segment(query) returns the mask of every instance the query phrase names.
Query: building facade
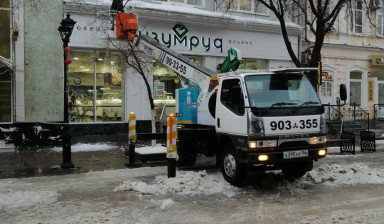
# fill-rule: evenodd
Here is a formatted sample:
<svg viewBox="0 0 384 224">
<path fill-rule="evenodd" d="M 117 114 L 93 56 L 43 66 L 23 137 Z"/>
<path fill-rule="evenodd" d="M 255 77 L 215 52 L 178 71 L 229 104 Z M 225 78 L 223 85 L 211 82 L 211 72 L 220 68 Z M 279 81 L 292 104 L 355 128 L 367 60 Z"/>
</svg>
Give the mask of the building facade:
<svg viewBox="0 0 384 224">
<path fill-rule="evenodd" d="M 384 101 L 384 87 L 383 83 L 384 55 L 383 17 L 384 9 L 382 0 L 365 1 L 359 0 L 353 0 L 349 3 L 345 4 L 333 26 L 333 30 L 325 39 L 321 54 L 322 66 L 322 84 L 319 88 L 319 94 L 324 104 L 337 105 L 338 101 L 339 89 L 339 84 L 346 84 L 348 95 L 347 104 L 343 107 L 341 111 L 345 120 L 364 119 L 362 120 L 373 119 L 383 117 L 382 108 Z M 308 28 L 308 41 L 303 40 L 303 49 L 310 47 L 315 42 L 315 37 L 310 33 Z M 338 113 L 330 109 L 330 116 L 334 116 Z"/>
<path fill-rule="evenodd" d="M 112 130 L 125 131 L 129 112 L 135 111 L 139 127 L 150 126 L 151 120 L 151 112 L 146 89 L 142 78 L 135 70 L 128 66 L 118 49 L 113 44 L 114 34 L 110 1 L 76 1 L 78 0 L 32 2 L 19 0 L 9 0 L 9 34 L 10 58 L 16 68 L 9 83 L 11 103 L 7 103 L 11 109 L 10 117 L 0 121 L 13 123 L 24 122 L 43 122 L 62 121 L 64 108 L 63 95 L 63 74 L 64 68 L 62 43 L 57 29 L 61 21 L 68 12 L 76 22 L 69 44 L 70 48 L 69 56 L 72 60 L 68 70 L 68 88 L 69 119 L 72 127 L 83 132 L 105 133 Z M 293 66 L 280 33 L 280 25 L 267 10 L 255 7 L 253 3 L 246 4 L 236 1 L 223 2 L 219 7 L 216 0 L 169 1 L 131 1 L 125 7 L 125 12 L 138 15 L 139 32 L 152 37 L 162 44 L 194 60 L 196 64 L 202 65 L 212 70 L 216 70 L 217 65 L 223 61 L 229 48 L 237 48 L 241 53 L 242 59 L 240 67 L 246 69 L 268 69 Z M 178 75 L 152 58 L 145 66 L 147 78 L 151 84 L 152 92 L 157 113 L 156 119 L 161 119 L 161 115 L 174 110 L 176 89 L 181 87 Z M 293 23 L 288 26 L 291 40 L 298 55 L 301 51 L 301 28 Z M 19 37 L 12 39 L 11 31 L 17 27 Z"/>
</svg>

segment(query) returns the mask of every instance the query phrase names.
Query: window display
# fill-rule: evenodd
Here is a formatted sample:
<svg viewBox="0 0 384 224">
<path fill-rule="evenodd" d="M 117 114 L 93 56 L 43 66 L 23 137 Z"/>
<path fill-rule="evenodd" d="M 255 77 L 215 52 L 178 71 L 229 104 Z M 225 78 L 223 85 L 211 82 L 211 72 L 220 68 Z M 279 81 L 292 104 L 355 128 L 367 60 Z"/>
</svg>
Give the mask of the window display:
<svg viewBox="0 0 384 224">
<path fill-rule="evenodd" d="M 11 122 L 12 115 L 11 104 L 11 91 L 12 93 L 11 86 L 11 72 L 4 67 L 1 67 L 1 62 L 0 64 L 0 122 Z"/>
<path fill-rule="evenodd" d="M 91 51 L 72 51 L 71 56 L 73 62 L 69 67 L 69 113 L 71 122 L 94 122 L 117 121 L 125 121 L 124 110 L 124 102 L 123 69 L 124 63 L 118 53 Z"/>
</svg>

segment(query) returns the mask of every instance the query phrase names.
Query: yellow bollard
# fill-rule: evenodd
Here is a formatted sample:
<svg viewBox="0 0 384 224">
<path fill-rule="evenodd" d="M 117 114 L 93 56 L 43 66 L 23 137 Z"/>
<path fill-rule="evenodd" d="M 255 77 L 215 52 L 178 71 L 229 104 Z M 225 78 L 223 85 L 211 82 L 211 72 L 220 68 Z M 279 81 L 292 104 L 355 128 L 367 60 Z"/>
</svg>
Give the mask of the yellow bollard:
<svg viewBox="0 0 384 224">
<path fill-rule="evenodd" d="M 176 143 L 177 135 L 178 135 L 176 126 L 177 122 L 176 123 L 176 118 L 173 113 L 170 113 L 168 117 L 167 118 L 167 158 L 171 158 L 176 159 L 177 157 L 176 147 Z"/>
<path fill-rule="evenodd" d="M 134 112 L 132 110 L 129 115 L 129 119 L 128 122 L 129 126 L 128 133 L 128 141 L 131 142 L 135 142 L 137 140 L 136 129 L 136 116 Z"/>
<path fill-rule="evenodd" d="M 167 118 L 167 149 L 168 169 L 168 178 L 177 176 L 176 175 L 176 161 L 177 157 L 176 144 L 176 140 L 178 135 L 177 130 L 176 123 L 177 125 L 176 118 L 173 113 L 170 113 Z"/>
</svg>

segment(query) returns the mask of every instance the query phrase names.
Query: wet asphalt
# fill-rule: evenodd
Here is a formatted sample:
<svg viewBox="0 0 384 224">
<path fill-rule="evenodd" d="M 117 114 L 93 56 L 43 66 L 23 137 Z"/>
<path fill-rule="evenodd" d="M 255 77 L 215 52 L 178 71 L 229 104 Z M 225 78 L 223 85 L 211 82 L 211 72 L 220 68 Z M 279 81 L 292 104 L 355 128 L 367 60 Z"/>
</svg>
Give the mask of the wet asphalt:
<svg viewBox="0 0 384 224">
<path fill-rule="evenodd" d="M 105 170 L 127 168 L 128 158 L 124 153 L 126 144 L 122 143 L 113 143 L 113 149 L 87 152 L 71 152 L 71 160 L 75 168 L 67 169 L 62 169 L 61 165 L 63 161 L 63 153 L 52 150 L 53 146 L 47 147 L 20 147 L 16 148 L 8 145 L 7 148 L 0 148 L 0 179 L 7 178 L 13 178 L 39 176 L 57 175 L 64 174 L 81 173 L 93 171 L 101 171 Z M 139 165 L 142 165 L 139 160 L 135 162 Z"/>
</svg>

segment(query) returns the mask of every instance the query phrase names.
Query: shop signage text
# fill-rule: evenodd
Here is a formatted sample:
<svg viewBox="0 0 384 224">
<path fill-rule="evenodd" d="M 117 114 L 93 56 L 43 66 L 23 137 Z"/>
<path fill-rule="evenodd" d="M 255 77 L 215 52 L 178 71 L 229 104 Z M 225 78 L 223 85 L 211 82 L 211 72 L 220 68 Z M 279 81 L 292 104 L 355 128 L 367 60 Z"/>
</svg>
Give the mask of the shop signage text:
<svg viewBox="0 0 384 224">
<path fill-rule="evenodd" d="M 197 47 L 201 46 L 207 52 L 215 49 L 222 53 L 223 49 L 222 38 L 214 38 L 194 35 L 190 36 L 186 34 L 190 31 L 185 25 L 181 24 L 176 24 L 172 29 L 174 34 L 166 33 L 150 32 L 146 31 L 145 34 L 150 36 L 158 42 L 170 48 L 173 46 L 184 46 L 189 48 L 190 51 Z M 139 31 L 140 35 L 143 31 Z"/>
</svg>

